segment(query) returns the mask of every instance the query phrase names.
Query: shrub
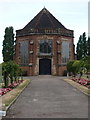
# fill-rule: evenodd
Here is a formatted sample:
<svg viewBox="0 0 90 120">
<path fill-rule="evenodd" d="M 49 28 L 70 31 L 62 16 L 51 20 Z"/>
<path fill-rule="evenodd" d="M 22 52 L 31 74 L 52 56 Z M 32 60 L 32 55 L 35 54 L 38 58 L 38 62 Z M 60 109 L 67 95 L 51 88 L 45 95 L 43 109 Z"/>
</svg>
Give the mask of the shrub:
<svg viewBox="0 0 90 120">
<path fill-rule="evenodd" d="M 18 65 L 12 61 L 8 61 L 10 62 L 6 62 L 2 63 L 2 70 L 3 78 L 5 86 L 6 88 L 8 86 L 9 80 L 9 78 L 12 85 L 13 81 L 17 81 L 18 76 L 20 75 L 22 71 L 21 70 L 19 67 L 19 65 Z"/>
</svg>

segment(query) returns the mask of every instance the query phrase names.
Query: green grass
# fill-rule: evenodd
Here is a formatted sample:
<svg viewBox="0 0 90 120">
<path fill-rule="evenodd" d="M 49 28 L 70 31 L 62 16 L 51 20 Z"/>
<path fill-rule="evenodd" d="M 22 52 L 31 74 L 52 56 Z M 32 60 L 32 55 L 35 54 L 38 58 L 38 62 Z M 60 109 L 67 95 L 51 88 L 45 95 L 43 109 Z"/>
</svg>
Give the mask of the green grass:
<svg viewBox="0 0 90 120">
<path fill-rule="evenodd" d="M 87 79 L 87 76 L 88 75 L 84 75 L 80 78 L 82 78 L 90 80 L 90 76 L 89 74 Z"/>
</svg>

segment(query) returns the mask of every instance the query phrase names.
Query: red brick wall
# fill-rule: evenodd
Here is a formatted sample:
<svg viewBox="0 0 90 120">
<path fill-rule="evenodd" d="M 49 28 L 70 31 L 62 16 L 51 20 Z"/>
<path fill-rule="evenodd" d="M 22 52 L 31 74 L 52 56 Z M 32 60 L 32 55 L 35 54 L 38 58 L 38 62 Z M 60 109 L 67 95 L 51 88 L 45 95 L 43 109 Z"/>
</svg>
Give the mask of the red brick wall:
<svg viewBox="0 0 90 120">
<path fill-rule="evenodd" d="M 29 41 L 29 51 L 33 51 L 33 54 L 29 54 L 29 63 L 33 63 L 32 64 L 31 68 L 30 66 L 26 66 L 20 67 L 24 70 L 27 71 L 28 76 L 29 75 L 35 75 L 35 64 L 37 64 L 38 53 L 37 49 L 38 51 L 38 40 L 49 39 L 53 40 L 52 41 L 53 54 L 52 58 L 53 56 L 53 64 L 57 65 L 56 66 L 56 75 L 63 75 L 64 70 L 66 70 L 66 66 L 58 66 L 58 64 L 61 64 L 61 53 L 58 54 L 57 52 L 61 52 L 61 46 L 62 40 L 66 39 L 70 44 L 70 60 L 73 60 L 74 58 L 74 51 L 73 38 L 71 37 L 65 37 L 58 35 L 32 35 L 30 36 L 17 37 L 16 40 L 16 50 L 15 59 L 16 63 L 20 64 L 20 57 L 19 46 L 20 48 L 19 43 L 20 41 L 27 40 Z M 30 40 L 31 41 L 33 40 L 34 43 L 32 44 L 30 44 Z M 59 43 L 56 42 L 58 41 Z"/>
</svg>

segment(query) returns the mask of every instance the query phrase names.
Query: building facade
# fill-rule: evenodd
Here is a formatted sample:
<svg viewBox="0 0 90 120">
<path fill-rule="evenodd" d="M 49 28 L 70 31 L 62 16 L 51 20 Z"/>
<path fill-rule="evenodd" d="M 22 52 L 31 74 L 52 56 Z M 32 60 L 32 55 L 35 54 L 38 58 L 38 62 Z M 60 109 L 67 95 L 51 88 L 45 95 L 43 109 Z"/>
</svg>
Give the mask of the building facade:
<svg viewBox="0 0 90 120">
<path fill-rule="evenodd" d="M 45 75 L 49 74 L 54 75 L 64 75 L 66 72 L 66 65 L 69 60 L 73 60 L 74 58 L 74 34 L 73 30 L 70 30 L 68 29 L 57 20 L 46 8 L 43 8 L 25 27 L 23 29 L 19 30 L 16 31 L 16 38 L 15 55 L 15 59 L 16 63 L 20 65 L 23 71 L 23 74 L 26 75 Z"/>
</svg>

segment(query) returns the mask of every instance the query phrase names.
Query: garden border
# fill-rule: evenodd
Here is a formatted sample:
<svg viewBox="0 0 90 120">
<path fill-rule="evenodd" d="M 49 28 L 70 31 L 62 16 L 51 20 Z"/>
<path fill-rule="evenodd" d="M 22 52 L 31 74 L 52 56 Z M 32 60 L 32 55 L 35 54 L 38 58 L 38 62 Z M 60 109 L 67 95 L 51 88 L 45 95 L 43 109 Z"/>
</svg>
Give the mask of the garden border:
<svg viewBox="0 0 90 120">
<path fill-rule="evenodd" d="M 15 94 L 15 97 L 11 100 L 8 106 L 5 106 L 5 108 L 4 108 L 6 112 L 10 107 L 18 98 L 23 91 L 31 83 L 31 79 L 24 79 L 23 83 L 22 83 L 15 88 L 13 89 L 13 91 L 11 91 L 9 92 L 10 95 L 10 92 L 13 92 L 14 90 L 17 90 L 17 89 L 22 86 L 24 87 L 21 90 L 19 90 L 19 92 L 17 92 L 17 94 Z M 4 96 L 1 96 L 1 99 L 2 99 L 2 105 L 6 103 L 3 103 L 3 97 L 5 97 L 5 95 Z M 25 84 L 26 81 L 27 83 Z M 6 95 L 8 94 L 7 92 Z M 25 84 L 25 86 L 23 86 Z M 27 81 L 28 81 L 28 82 Z M 3 107 L 3 106 L 2 106 Z M 2 110 L 3 111 L 3 110 Z"/>
<path fill-rule="evenodd" d="M 64 78 L 63 80 L 65 81 L 74 87 L 78 89 L 83 93 L 86 95 L 90 96 L 90 89 L 89 89 L 86 87 L 82 85 L 81 85 L 78 83 L 74 81 L 69 78 Z"/>
</svg>

